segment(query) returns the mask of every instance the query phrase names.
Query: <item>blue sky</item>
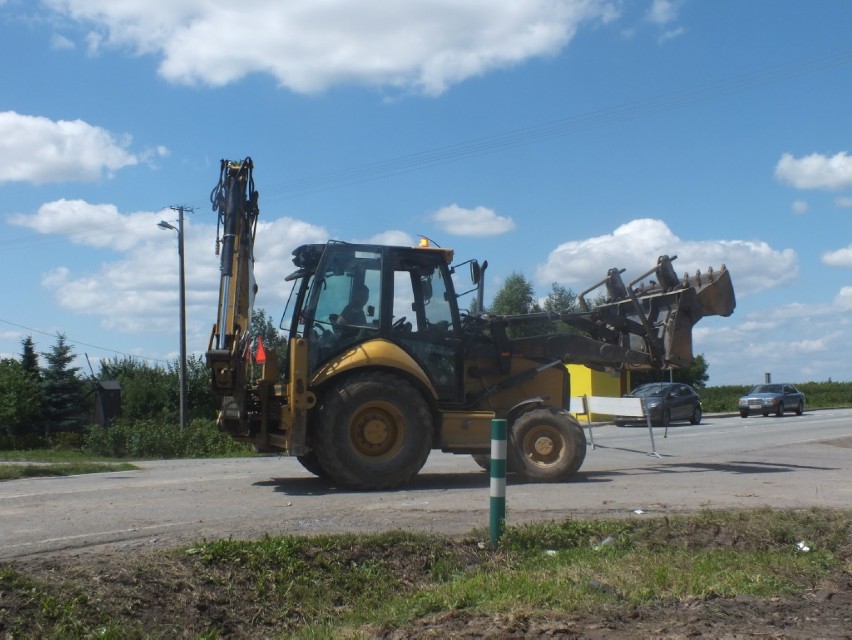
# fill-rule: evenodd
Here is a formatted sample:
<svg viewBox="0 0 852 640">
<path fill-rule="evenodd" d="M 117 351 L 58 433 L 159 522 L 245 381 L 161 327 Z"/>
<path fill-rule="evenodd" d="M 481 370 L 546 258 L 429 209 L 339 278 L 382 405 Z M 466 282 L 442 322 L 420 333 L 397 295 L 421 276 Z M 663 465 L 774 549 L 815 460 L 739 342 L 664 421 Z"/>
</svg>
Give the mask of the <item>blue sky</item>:
<svg viewBox="0 0 852 640">
<path fill-rule="evenodd" d="M 489 260 L 487 300 L 513 271 L 526 275 L 543 298 L 554 281 L 579 292 L 617 266 L 637 276 L 664 254 L 676 255 L 679 273 L 725 264 L 732 272 L 738 304 L 733 317 L 704 319 L 694 331 L 694 348 L 710 362 L 710 384 L 751 384 L 770 372 L 777 381 L 852 380 L 852 154 L 852 3 L 845 0 L 715 0 L 582 0 L 256 1 L 192 0 L 0 0 L 0 51 L 6 63 L 0 76 L 0 255 L 6 290 L 0 313 L 0 357 L 18 357 L 22 339 L 31 334 L 39 351 L 49 351 L 58 331 L 93 361 L 129 354 L 158 364 L 174 360 L 178 350 L 178 264 L 176 236 L 157 227 L 159 220 L 176 221 L 172 205 L 190 206 L 186 221 L 188 351 L 203 354 L 215 316 L 219 264 L 214 253 L 215 219 L 208 200 L 222 158 L 253 157 L 262 218 L 257 248 L 258 305 L 277 318 L 284 306 L 291 249 L 304 242 L 375 240 L 408 245 L 421 234 L 456 250 L 457 259 Z"/>
</svg>

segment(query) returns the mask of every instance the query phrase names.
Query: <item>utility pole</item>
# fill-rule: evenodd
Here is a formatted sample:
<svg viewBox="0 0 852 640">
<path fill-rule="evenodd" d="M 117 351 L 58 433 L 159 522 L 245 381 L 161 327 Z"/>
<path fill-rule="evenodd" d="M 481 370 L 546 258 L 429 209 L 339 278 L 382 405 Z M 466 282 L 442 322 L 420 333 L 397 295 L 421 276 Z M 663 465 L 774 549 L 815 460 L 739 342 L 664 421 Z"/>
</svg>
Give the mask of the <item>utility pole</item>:
<svg viewBox="0 0 852 640">
<path fill-rule="evenodd" d="M 160 228 L 176 230 L 178 237 L 179 273 L 180 337 L 179 373 L 180 395 L 180 403 L 179 407 L 180 419 L 180 426 L 182 430 L 186 428 L 188 411 L 187 388 L 186 324 L 185 276 L 184 235 L 184 215 L 185 211 L 193 212 L 192 208 L 181 205 L 169 207 L 178 213 L 178 228 L 162 220 L 158 225 Z"/>
</svg>

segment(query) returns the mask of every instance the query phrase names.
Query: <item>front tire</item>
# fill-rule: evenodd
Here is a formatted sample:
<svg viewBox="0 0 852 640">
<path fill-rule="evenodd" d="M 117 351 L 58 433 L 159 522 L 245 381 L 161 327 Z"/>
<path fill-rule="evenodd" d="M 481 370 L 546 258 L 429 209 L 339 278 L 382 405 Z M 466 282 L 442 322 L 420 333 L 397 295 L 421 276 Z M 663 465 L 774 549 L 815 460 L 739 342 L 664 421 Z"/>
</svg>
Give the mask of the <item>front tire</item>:
<svg viewBox="0 0 852 640">
<path fill-rule="evenodd" d="M 507 451 L 508 465 L 525 480 L 537 482 L 556 482 L 568 480 L 581 466 L 586 456 L 586 439 L 583 429 L 579 423 L 567 413 L 549 408 L 537 408 L 523 414 L 514 421 L 511 428 L 511 441 Z"/>
<path fill-rule="evenodd" d="M 803 403 L 800 402 L 797 406 L 796 410 L 795 412 L 797 416 L 799 416 L 803 415 L 804 407 L 803 408 Z"/>
<path fill-rule="evenodd" d="M 776 412 L 776 416 L 781 418 L 784 414 L 784 405 L 782 401 L 778 406 Z"/>
<path fill-rule="evenodd" d="M 741 417 L 744 418 L 748 418 L 749 414 L 749 411 L 745 410 L 741 410 L 740 413 Z"/>
<path fill-rule="evenodd" d="M 702 417 L 702 411 L 700 407 L 696 406 L 692 415 L 690 418 L 690 423 L 693 425 L 697 425 L 701 423 Z"/>
<path fill-rule="evenodd" d="M 321 466 L 333 480 L 348 487 L 373 490 L 393 488 L 411 480 L 424 465 L 432 447 L 433 425 L 431 414 L 423 396 L 412 384 L 391 374 L 372 372 L 356 374 L 342 381 L 325 393 L 319 408 L 314 439 L 316 456 Z"/>
</svg>

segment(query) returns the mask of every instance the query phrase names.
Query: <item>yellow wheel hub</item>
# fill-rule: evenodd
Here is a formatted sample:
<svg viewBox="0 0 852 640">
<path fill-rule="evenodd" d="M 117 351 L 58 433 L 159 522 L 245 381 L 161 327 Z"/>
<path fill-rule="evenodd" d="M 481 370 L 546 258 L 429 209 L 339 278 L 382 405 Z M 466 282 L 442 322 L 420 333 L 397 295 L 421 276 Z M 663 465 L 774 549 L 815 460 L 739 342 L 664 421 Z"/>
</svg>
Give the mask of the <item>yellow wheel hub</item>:
<svg viewBox="0 0 852 640">
<path fill-rule="evenodd" d="M 523 453 L 532 463 L 542 466 L 549 466 L 559 462 L 565 455 L 565 449 L 560 433 L 547 425 L 543 425 L 529 430 L 523 440 Z"/>
<path fill-rule="evenodd" d="M 404 440 L 406 426 L 403 416 L 395 406 L 389 403 L 374 403 L 363 407 L 356 412 L 350 424 L 350 436 L 354 449 L 360 454 L 371 459 L 382 458 L 391 458 L 397 454 Z"/>
</svg>

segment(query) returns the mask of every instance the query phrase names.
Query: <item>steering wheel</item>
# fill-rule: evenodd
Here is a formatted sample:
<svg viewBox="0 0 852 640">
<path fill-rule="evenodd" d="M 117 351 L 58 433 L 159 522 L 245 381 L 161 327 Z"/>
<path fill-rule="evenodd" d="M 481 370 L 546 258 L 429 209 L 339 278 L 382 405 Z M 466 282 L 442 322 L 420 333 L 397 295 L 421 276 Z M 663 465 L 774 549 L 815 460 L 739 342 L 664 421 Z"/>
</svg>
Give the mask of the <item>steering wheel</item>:
<svg viewBox="0 0 852 640">
<path fill-rule="evenodd" d="M 392 326 L 392 330 L 396 331 L 397 330 L 401 329 L 406 321 L 407 317 L 403 316 L 393 322 Z"/>
</svg>

